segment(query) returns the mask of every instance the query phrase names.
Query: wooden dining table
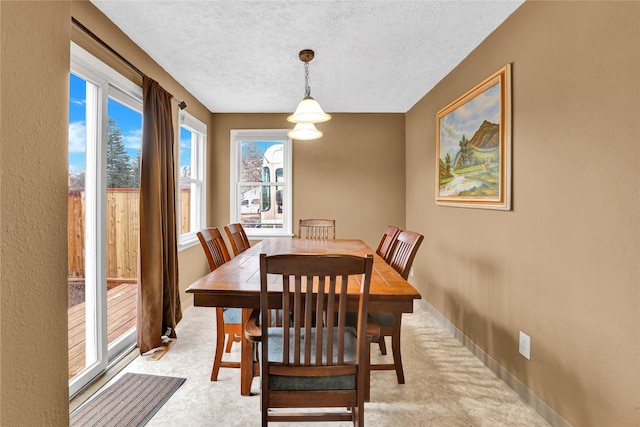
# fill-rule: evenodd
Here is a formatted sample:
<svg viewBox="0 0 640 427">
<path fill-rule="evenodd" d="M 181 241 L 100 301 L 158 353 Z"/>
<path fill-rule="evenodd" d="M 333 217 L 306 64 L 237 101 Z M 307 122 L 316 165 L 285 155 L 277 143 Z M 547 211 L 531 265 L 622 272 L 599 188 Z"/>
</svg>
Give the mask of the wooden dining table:
<svg viewBox="0 0 640 427">
<path fill-rule="evenodd" d="M 374 255 L 374 262 L 371 281 L 368 308 L 369 312 L 413 313 L 413 301 L 421 298 L 420 293 L 370 248 L 363 241 L 354 239 L 335 239 L 327 240 L 284 238 L 268 238 L 256 244 L 210 273 L 194 282 L 185 291 L 193 296 L 195 306 L 214 307 L 234 307 L 243 309 L 243 325 L 247 321 L 252 309 L 260 308 L 260 279 L 259 256 L 262 252 L 268 255 L 287 254 L 346 254 L 359 256 Z M 254 366 L 252 344 L 243 335 L 241 351 L 241 395 L 250 395 L 251 382 L 254 376 Z M 357 311 L 357 302 L 360 288 L 358 283 L 350 283 L 348 293 L 354 297 L 349 301 L 354 303 L 350 310 Z M 273 276 L 269 291 L 274 291 L 274 298 L 282 289 L 278 276 Z"/>
</svg>

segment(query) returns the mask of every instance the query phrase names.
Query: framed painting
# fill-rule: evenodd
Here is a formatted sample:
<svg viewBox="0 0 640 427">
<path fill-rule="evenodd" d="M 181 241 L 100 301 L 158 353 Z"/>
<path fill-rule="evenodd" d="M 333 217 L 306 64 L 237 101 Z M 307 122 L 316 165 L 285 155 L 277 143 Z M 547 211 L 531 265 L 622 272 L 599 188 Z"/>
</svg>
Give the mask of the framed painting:
<svg viewBox="0 0 640 427">
<path fill-rule="evenodd" d="M 510 210 L 511 174 L 511 68 L 508 64 L 502 68 L 438 112 L 436 118 L 436 205 L 476 208 Z"/>
</svg>

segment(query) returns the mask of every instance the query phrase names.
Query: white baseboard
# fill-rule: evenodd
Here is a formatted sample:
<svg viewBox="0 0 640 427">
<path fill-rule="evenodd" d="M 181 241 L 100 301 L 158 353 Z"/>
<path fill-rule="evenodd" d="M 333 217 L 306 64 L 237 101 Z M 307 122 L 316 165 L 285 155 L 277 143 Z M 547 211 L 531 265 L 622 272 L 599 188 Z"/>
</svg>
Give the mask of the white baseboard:
<svg viewBox="0 0 640 427">
<path fill-rule="evenodd" d="M 500 365 L 485 352 L 467 337 L 451 322 L 426 300 L 423 299 L 416 302 L 423 308 L 430 313 L 457 339 L 477 358 L 495 374 L 500 379 L 519 395 L 521 399 L 553 427 L 572 427 L 567 421 L 538 397 L 520 381 Z"/>
</svg>

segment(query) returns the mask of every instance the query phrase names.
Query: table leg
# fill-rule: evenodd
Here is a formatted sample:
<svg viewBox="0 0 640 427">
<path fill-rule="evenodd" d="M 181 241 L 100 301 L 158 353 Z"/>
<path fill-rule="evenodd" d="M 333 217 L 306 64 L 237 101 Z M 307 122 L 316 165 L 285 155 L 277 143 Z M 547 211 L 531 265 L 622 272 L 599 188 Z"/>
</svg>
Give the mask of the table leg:
<svg viewBox="0 0 640 427">
<path fill-rule="evenodd" d="M 241 341 L 241 396 L 249 396 L 250 394 L 253 377 L 253 344 L 251 341 L 247 340 L 243 331 Z M 252 311 L 251 309 L 242 309 L 242 319 L 243 329 L 249 318 Z"/>
</svg>

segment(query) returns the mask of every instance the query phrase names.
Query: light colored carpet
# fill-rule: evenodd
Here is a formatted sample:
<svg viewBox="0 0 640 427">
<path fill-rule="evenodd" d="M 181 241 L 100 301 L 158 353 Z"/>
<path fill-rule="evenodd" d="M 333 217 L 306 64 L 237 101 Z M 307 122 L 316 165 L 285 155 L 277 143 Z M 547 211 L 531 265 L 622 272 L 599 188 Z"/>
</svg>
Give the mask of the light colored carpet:
<svg viewBox="0 0 640 427">
<path fill-rule="evenodd" d="M 403 316 L 402 345 L 406 384 L 398 385 L 394 371 L 372 372 L 371 387 L 371 402 L 365 405 L 365 419 L 368 426 L 544 426 L 549 425 L 441 326 L 431 314 L 416 304 L 415 313 Z M 176 344 L 158 361 L 138 357 L 122 371 L 188 378 L 185 382 L 151 420 L 147 426 L 260 426 L 260 408 L 258 396 L 241 397 L 240 393 L 238 369 L 221 369 L 217 383 L 210 380 L 215 338 L 215 311 L 210 308 L 192 307 L 185 310 L 183 319 L 176 329 L 178 337 Z M 390 341 L 388 341 L 389 356 L 381 356 L 376 346 L 371 347 L 373 362 L 390 360 Z M 239 346 L 235 344 L 231 354 L 224 355 L 239 360 Z M 259 393 L 259 378 L 253 381 L 252 392 Z M 331 423 L 330 426 L 350 426 L 350 423 Z M 307 425 L 324 425 L 316 423 Z"/>
</svg>

